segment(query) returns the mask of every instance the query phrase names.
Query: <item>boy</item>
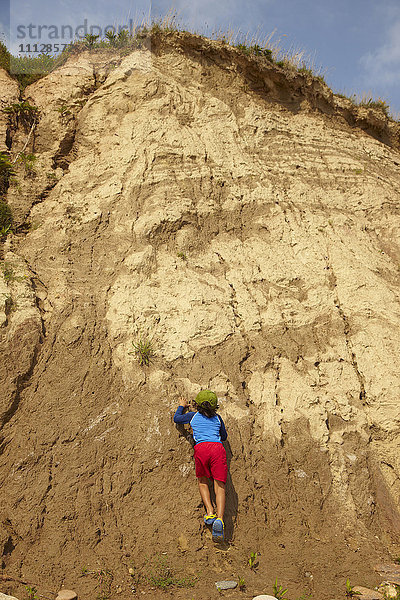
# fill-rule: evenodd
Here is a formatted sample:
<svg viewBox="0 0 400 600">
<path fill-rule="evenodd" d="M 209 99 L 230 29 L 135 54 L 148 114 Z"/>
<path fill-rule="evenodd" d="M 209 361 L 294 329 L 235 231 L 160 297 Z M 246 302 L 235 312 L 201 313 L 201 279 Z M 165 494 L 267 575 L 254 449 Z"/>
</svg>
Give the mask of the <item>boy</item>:
<svg viewBox="0 0 400 600">
<path fill-rule="evenodd" d="M 217 397 L 215 393 L 209 390 L 203 390 L 196 396 L 195 401 L 197 412 L 184 412 L 189 405 L 185 398 L 180 398 L 180 404 L 174 416 L 174 423 L 190 424 L 192 429 L 195 443 L 194 452 L 196 476 L 198 479 L 199 491 L 207 512 L 203 521 L 208 525 L 212 525 L 212 536 L 214 541 L 224 541 L 224 524 L 223 519 L 225 507 L 225 488 L 227 476 L 227 465 L 225 449 L 221 442 L 227 440 L 227 434 L 223 420 L 216 412 L 218 408 Z M 211 501 L 207 478 L 214 478 L 214 486 L 217 508 L 217 514 L 214 513 L 213 506 Z"/>
</svg>

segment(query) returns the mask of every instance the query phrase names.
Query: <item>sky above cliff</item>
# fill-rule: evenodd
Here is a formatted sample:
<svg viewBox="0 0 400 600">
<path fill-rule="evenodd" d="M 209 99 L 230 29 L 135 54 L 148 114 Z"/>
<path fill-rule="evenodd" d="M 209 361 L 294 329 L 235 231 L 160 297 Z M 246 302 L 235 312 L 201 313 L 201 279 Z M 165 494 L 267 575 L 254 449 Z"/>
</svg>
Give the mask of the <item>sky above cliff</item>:
<svg viewBox="0 0 400 600">
<path fill-rule="evenodd" d="M 384 99 L 388 102 L 394 115 L 400 117 L 400 0 L 351 0 L 335 0 L 285 0 L 159 0 L 134 2 L 130 0 L 91 0 L 84 2 L 77 0 L 0 0 L 0 30 L 7 38 L 11 16 L 11 38 L 8 43 L 15 54 L 19 49 L 19 45 L 38 42 L 38 27 L 54 24 L 60 29 L 63 24 L 66 36 L 80 26 L 96 26 L 103 29 L 108 25 L 129 25 L 129 19 L 139 20 L 145 15 L 165 15 L 170 9 L 175 10 L 182 25 L 192 30 L 210 35 L 215 30 L 232 31 L 259 36 L 260 43 L 275 31 L 271 41 L 284 50 L 303 52 L 305 62 L 312 65 L 323 74 L 328 84 L 337 92 Z M 57 42 L 46 38 L 46 27 L 42 27 L 40 41 Z M 79 34 L 84 33 L 84 27 L 80 27 Z"/>
</svg>

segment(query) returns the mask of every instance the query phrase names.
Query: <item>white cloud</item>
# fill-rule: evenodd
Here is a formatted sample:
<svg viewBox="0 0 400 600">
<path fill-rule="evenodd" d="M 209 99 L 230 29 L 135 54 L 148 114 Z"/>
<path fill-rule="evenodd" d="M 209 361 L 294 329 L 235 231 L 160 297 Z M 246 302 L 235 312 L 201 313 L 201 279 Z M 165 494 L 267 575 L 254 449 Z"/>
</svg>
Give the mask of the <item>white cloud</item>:
<svg viewBox="0 0 400 600">
<path fill-rule="evenodd" d="M 399 84 L 400 76 L 400 20 L 397 20 L 390 28 L 387 35 L 387 41 L 380 47 L 373 51 L 369 52 L 360 58 L 360 62 L 365 71 L 363 79 L 367 83 L 377 85 L 385 85 L 390 86 Z"/>
</svg>

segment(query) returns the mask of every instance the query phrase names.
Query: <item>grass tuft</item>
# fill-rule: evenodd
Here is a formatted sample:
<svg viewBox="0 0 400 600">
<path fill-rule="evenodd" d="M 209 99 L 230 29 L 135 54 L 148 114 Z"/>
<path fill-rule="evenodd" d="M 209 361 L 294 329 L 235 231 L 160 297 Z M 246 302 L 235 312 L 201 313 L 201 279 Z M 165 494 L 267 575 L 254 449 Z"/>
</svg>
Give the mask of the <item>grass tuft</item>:
<svg viewBox="0 0 400 600">
<path fill-rule="evenodd" d="M 194 587 L 197 578 L 179 578 L 177 577 L 169 564 L 166 556 L 157 555 L 149 562 L 148 567 L 149 570 L 146 578 L 149 583 L 159 589 L 165 590 L 171 586 L 182 587 Z"/>
<path fill-rule="evenodd" d="M 390 114 L 390 107 L 386 100 L 379 97 L 377 99 L 373 97 L 371 93 L 364 93 L 360 95 L 355 94 L 348 95 L 342 92 L 336 94 L 336 96 L 349 100 L 354 106 L 361 107 L 370 108 L 379 110 L 388 118 L 393 118 Z"/>
<path fill-rule="evenodd" d="M 35 165 L 36 159 L 36 158 L 35 154 L 31 153 L 26 154 L 21 152 L 18 156 L 18 157 L 16 162 L 22 164 L 24 167 L 27 176 L 32 177 L 36 175 Z"/>
<path fill-rule="evenodd" d="M 277 577 L 273 586 L 273 596 L 278 600 L 286 600 L 285 596 L 288 591 L 288 589 L 284 589 L 282 585 L 278 584 Z"/>
<path fill-rule="evenodd" d="M 361 592 L 355 591 L 353 587 L 350 583 L 350 581 L 348 578 L 346 581 L 346 590 L 345 594 L 347 598 L 353 598 L 354 596 L 361 595 Z"/>
<path fill-rule="evenodd" d="M 139 337 L 138 342 L 131 342 L 134 349 L 133 351 L 129 352 L 129 354 L 136 356 L 140 366 L 149 366 L 150 362 L 156 357 L 156 352 L 153 346 L 153 342 L 151 338 L 146 336 L 144 337 Z"/>
</svg>

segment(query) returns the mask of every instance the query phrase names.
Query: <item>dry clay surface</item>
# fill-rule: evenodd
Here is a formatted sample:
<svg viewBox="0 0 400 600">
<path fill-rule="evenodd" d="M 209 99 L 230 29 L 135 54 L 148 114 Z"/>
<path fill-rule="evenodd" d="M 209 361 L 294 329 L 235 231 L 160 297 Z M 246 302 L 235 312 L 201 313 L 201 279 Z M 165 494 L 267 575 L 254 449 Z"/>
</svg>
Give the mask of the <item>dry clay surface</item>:
<svg viewBox="0 0 400 600">
<path fill-rule="evenodd" d="M 400 445 L 399 440 L 399 153 L 334 114 L 311 110 L 307 102 L 297 111 L 251 92 L 233 66 L 224 69 L 206 56 L 170 50 L 163 52 L 136 51 L 120 60 L 107 54 L 81 55 L 27 89 L 24 95 L 41 110 L 35 133 L 36 176 L 19 175 L 8 191 L 8 200 L 18 220 L 32 223 L 29 232 L 8 237 L 2 257 L 14 275 L 0 279 L 2 418 L 0 470 L 1 491 L 1 539 L 4 573 L 36 583 L 49 591 L 72 586 L 83 600 L 93 598 L 95 579 L 81 576 L 82 568 L 111 570 L 114 597 L 132 598 L 130 567 L 147 570 L 155 555 L 166 556 L 179 577 L 199 577 L 193 589 L 175 589 L 175 598 L 217 598 L 214 581 L 239 575 L 247 579 L 249 593 L 270 593 L 276 576 L 293 595 L 309 590 L 318 598 L 342 597 L 346 577 L 366 587 L 379 582 L 372 566 L 399 554 Z M 192 399 L 202 387 L 216 390 L 228 432 L 227 547 L 216 551 L 202 522 L 191 448 L 186 434 L 171 421 L 180 394 Z M 139 366 L 131 343 L 150 334 L 157 356 L 148 368 Z M 21 127 L 13 133 L 12 154 L 22 148 L 27 132 Z M 245 564 L 252 550 L 260 553 L 258 570 L 252 573 Z M 159 598 L 160 591 L 145 588 L 148 597 Z"/>
</svg>

